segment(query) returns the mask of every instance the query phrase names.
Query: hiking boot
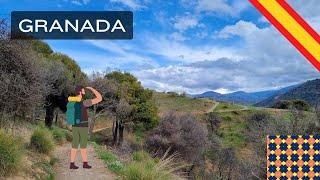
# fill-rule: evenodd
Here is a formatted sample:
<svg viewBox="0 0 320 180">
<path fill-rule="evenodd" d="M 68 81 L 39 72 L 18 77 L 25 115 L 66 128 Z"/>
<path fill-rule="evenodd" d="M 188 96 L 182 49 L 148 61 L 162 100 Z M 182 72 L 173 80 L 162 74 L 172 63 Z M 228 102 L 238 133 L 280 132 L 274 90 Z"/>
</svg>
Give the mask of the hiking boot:
<svg viewBox="0 0 320 180">
<path fill-rule="evenodd" d="M 74 164 L 76 163 L 72 162 L 70 164 L 70 169 L 78 169 L 79 167 Z"/>
<path fill-rule="evenodd" d="M 89 169 L 93 167 L 89 165 L 88 162 L 83 162 L 83 168 Z"/>
</svg>

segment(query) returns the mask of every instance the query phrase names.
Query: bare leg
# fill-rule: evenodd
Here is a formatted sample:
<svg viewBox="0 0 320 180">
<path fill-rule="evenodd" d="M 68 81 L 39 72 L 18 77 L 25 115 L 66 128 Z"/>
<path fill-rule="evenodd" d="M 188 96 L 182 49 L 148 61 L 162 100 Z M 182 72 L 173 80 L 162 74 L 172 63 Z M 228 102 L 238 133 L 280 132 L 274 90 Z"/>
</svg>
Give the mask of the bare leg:
<svg viewBox="0 0 320 180">
<path fill-rule="evenodd" d="M 89 169 L 92 167 L 88 164 L 87 153 L 87 149 L 85 148 L 81 149 L 80 148 L 83 163 L 83 168 Z"/>
<path fill-rule="evenodd" d="M 88 162 L 87 155 L 87 149 L 85 148 L 81 149 L 80 150 L 82 158 L 83 163 L 84 162 Z"/>
<path fill-rule="evenodd" d="M 70 158 L 70 169 L 78 169 L 79 167 L 75 165 L 75 160 L 77 152 L 77 149 L 73 148 L 71 149 Z"/>
</svg>

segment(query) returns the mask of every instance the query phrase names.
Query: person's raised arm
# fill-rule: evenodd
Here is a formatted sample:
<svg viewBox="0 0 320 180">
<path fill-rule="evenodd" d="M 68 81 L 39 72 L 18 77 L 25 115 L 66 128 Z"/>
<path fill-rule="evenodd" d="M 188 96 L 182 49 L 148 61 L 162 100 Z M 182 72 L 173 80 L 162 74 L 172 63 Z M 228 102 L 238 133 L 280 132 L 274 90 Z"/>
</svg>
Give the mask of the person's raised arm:
<svg viewBox="0 0 320 180">
<path fill-rule="evenodd" d="M 100 93 L 98 91 L 91 87 L 86 87 L 86 89 L 90 90 L 95 96 L 95 98 L 94 99 L 90 99 L 90 104 L 93 105 L 94 105 L 102 101 L 102 97 Z"/>
</svg>

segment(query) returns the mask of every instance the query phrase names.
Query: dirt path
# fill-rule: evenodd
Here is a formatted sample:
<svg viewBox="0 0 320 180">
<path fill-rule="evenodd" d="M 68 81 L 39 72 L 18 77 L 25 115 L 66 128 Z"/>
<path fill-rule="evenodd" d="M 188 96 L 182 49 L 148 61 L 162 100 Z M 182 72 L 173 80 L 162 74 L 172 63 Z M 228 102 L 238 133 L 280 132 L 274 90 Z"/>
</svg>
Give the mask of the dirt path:
<svg viewBox="0 0 320 180">
<path fill-rule="evenodd" d="M 214 101 L 214 105 L 205 113 L 208 113 L 213 112 L 220 103 L 216 101 L 215 103 Z"/>
<path fill-rule="evenodd" d="M 70 143 L 67 143 L 62 146 L 58 146 L 55 151 L 54 154 L 59 160 L 56 165 L 56 174 L 55 179 L 58 180 L 112 180 L 117 179 L 115 175 L 108 171 L 103 162 L 99 159 L 94 151 L 94 149 L 90 144 L 88 147 L 88 157 L 89 163 L 92 167 L 92 169 L 83 169 L 82 166 L 80 151 L 77 154 L 76 164 L 80 168 L 76 170 L 70 170 L 69 167 L 69 157 L 71 145 Z"/>
<path fill-rule="evenodd" d="M 230 109 L 222 110 L 218 110 L 215 112 L 221 112 L 219 113 L 223 112 L 227 112 L 240 111 L 245 111 L 249 110 L 248 106 L 241 106 L 244 108 L 240 109 Z M 215 104 L 206 112 L 209 113 L 215 111 L 215 110 L 220 103 L 219 102 L 215 102 Z"/>
<path fill-rule="evenodd" d="M 107 127 L 96 129 L 93 130 L 93 133 L 96 133 L 102 131 L 106 129 L 111 129 L 112 127 L 107 126 Z"/>
</svg>

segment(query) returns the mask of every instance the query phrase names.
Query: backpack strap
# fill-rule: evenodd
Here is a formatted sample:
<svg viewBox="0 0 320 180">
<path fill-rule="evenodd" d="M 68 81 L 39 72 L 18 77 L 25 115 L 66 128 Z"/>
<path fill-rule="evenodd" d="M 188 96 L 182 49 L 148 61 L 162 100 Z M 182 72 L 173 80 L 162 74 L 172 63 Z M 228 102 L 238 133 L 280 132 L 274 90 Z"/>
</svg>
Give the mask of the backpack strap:
<svg viewBox="0 0 320 180">
<path fill-rule="evenodd" d="M 68 99 L 69 102 L 80 102 L 81 100 L 81 98 L 76 96 L 69 96 Z"/>
</svg>

